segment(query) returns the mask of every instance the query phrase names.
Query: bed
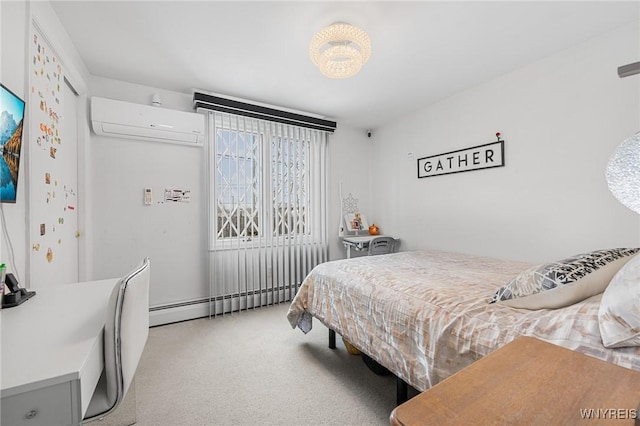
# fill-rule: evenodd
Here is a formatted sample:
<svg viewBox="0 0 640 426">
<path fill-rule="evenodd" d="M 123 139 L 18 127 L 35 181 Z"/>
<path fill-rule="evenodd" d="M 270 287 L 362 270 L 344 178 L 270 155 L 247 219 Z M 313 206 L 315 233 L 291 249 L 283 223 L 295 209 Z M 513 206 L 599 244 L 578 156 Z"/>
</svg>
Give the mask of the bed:
<svg viewBox="0 0 640 426">
<path fill-rule="evenodd" d="M 598 318 L 600 304 L 603 294 L 599 293 L 565 307 L 554 309 L 524 309 L 490 302 L 500 288 L 515 277 L 532 268 L 532 264 L 435 250 L 421 250 L 333 261 L 319 265 L 307 276 L 290 305 L 287 316 L 292 327 L 308 332 L 316 319 L 420 392 L 424 391 L 482 357 L 523 335 L 531 336 L 634 370 L 640 370 L 640 346 L 607 348 L 603 345 Z"/>
</svg>

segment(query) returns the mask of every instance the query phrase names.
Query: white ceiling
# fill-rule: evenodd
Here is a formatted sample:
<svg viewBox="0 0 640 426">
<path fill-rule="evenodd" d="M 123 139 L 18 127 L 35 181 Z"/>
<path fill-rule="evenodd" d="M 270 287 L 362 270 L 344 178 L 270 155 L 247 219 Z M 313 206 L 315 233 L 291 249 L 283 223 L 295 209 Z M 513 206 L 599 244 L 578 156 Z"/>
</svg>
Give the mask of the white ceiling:
<svg viewBox="0 0 640 426">
<path fill-rule="evenodd" d="M 349 125 L 365 129 L 372 128 L 473 86 L 640 18 L 639 1 L 559 2 L 411 1 L 310 2 L 306 1 L 67 1 L 53 0 L 53 7 L 69 34 L 90 72 L 95 75 L 186 93 L 199 89 L 323 115 Z M 309 60 L 308 45 L 313 34 L 325 26 L 339 21 L 352 23 L 364 29 L 372 40 L 372 56 L 358 75 L 344 81 L 325 78 Z"/>
</svg>

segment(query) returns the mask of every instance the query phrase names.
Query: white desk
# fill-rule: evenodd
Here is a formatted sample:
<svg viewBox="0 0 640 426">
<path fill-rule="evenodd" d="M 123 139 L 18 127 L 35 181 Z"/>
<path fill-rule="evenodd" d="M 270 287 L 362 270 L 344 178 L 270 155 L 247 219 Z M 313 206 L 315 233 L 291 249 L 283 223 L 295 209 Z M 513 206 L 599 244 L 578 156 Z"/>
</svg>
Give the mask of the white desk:
<svg viewBox="0 0 640 426">
<path fill-rule="evenodd" d="M 0 424 L 5 425 L 80 425 L 104 366 L 103 351 L 103 336 L 106 310 L 111 292 L 118 280 L 110 279 L 39 289 L 33 298 L 16 307 L 0 310 L 1 349 L 1 392 Z"/>
<path fill-rule="evenodd" d="M 343 237 L 343 244 L 347 251 L 347 259 L 351 258 L 351 250 L 352 248 L 358 251 L 368 249 L 369 244 L 371 240 L 377 237 L 385 237 L 388 235 L 365 235 L 361 236 L 353 236 Z"/>
</svg>

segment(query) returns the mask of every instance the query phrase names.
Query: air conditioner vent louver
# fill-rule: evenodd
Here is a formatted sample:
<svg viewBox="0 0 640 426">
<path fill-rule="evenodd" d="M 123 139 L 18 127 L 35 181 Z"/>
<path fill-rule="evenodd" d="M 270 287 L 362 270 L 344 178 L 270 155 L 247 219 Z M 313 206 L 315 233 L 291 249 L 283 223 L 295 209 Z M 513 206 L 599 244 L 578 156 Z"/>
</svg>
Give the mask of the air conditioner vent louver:
<svg viewBox="0 0 640 426">
<path fill-rule="evenodd" d="M 201 147 L 204 140 L 204 116 L 200 114 L 169 109 L 160 107 L 144 105 L 97 97 L 91 97 L 91 119 L 94 132 L 99 135 L 104 136 L 180 144 Z"/>
</svg>

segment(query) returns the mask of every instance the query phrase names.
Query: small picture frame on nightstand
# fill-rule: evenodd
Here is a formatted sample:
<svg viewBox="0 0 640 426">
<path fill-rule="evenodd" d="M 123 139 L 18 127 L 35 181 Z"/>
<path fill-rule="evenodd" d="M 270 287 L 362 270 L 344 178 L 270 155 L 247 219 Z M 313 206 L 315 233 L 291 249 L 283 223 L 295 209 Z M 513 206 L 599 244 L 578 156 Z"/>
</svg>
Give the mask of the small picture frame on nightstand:
<svg viewBox="0 0 640 426">
<path fill-rule="evenodd" d="M 345 215 L 345 221 L 346 227 L 345 229 L 349 232 L 354 232 L 356 233 L 362 231 L 367 231 L 369 226 L 367 221 L 366 216 L 358 212 L 354 213 L 349 213 Z"/>
</svg>

